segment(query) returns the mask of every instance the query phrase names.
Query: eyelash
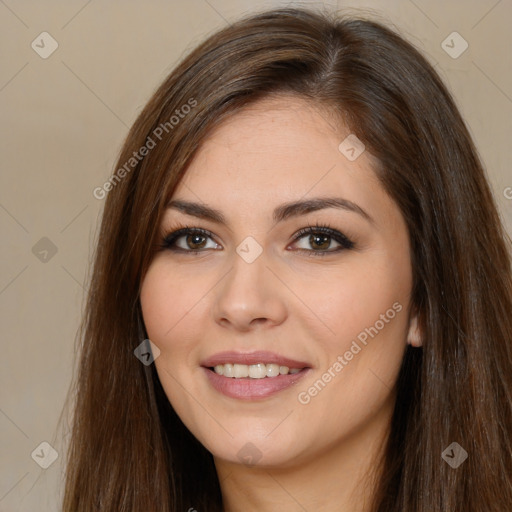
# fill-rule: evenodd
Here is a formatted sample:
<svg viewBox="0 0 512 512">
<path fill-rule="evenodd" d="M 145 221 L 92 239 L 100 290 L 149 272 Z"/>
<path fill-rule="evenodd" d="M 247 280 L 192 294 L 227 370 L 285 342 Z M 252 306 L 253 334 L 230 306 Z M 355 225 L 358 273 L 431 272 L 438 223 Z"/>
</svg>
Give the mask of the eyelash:
<svg viewBox="0 0 512 512">
<path fill-rule="evenodd" d="M 341 251 L 353 249 L 355 244 L 347 237 L 342 233 L 332 228 L 328 225 L 318 223 L 314 226 L 309 226 L 298 231 L 295 236 L 292 243 L 296 242 L 307 235 L 318 234 L 326 235 L 340 244 L 339 248 L 332 250 L 325 250 L 319 251 L 303 249 L 295 249 L 312 257 L 323 256 L 333 253 L 337 253 Z M 213 235 L 210 231 L 200 228 L 184 225 L 180 225 L 173 228 L 169 234 L 165 235 L 160 246 L 160 250 L 170 250 L 174 252 L 189 253 L 194 255 L 198 255 L 206 249 L 193 249 L 187 250 L 180 248 L 174 247 L 175 242 L 180 238 L 186 235 L 198 235 L 211 238 L 213 239 Z"/>
</svg>

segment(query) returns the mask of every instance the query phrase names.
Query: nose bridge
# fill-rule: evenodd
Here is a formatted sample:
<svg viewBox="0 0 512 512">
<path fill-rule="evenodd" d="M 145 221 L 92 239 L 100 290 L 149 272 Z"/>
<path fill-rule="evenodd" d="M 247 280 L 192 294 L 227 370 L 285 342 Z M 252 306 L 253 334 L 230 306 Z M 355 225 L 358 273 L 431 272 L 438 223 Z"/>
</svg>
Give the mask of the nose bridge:
<svg viewBox="0 0 512 512">
<path fill-rule="evenodd" d="M 254 248 L 246 244 L 242 243 L 237 248 L 232 260 L 232 267 L 226 278 L 223 288 L 223 295 L 228 295 L 237 301 L 248 301 L 250 296 L 255 300 L 260 300 L 266 293 L 268 276 L 269 272 L 267 268 L 268 262 L 266 256 L 262 251 L 259 255 L 255 256 Z"/>
<path fill-rule="evenodd" d="M 278 323 L 284 314 L 284 304 L 282 295 L 275 289 L 276 279 L 272 272 L 267 268 L 269 264 L 267 255 L 260 246 L 256 247 L 255 240 L 245 239 L 237 248 L 232 260 L 232 266 L 222 283 L 218 288 L 215 301 L 214 312 L 217 322 L 228 322 L 240 328 L 249 326 L 253 320 L 267 319 Z"/>
</svg>

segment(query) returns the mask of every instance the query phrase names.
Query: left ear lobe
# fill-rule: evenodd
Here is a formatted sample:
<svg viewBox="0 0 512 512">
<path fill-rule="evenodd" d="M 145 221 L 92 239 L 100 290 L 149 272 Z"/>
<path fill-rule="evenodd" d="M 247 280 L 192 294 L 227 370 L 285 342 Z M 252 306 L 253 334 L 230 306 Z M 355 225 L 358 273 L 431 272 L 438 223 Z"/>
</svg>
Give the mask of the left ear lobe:
<svg viewBox="0 0 512 512">
<path fill-rule="evenodd" d="M 414 347 L 421 347 L 423 343 L 422 342 L 422 334 L 419 327 L 418 317 L 417 313 L 411 316 L 409 324 L 409 328 L 407 338 L 407 343 Z"/>
</svg>

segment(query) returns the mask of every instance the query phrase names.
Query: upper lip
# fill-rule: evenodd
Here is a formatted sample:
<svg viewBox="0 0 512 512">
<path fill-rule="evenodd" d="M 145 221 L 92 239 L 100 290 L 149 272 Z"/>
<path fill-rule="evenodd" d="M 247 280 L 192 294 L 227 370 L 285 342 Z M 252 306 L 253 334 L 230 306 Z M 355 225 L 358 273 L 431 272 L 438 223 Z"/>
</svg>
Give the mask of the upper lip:
<svg viewBox="0 0 512 512">
<path fill-rule="evenodd" d="M 309 364 L 306 362 L 295 360 L 272 352 L 266 351 L 240 352 L 236 351 L 225 351 L 213 355 L 202 362 L 201 365 L 208 368 L 227 363 L 251 365 L 260 363 L 271 364 L 276 364 L 290 368 L 298 368 L 300 369 L 309 367 Z"/>
</svg>

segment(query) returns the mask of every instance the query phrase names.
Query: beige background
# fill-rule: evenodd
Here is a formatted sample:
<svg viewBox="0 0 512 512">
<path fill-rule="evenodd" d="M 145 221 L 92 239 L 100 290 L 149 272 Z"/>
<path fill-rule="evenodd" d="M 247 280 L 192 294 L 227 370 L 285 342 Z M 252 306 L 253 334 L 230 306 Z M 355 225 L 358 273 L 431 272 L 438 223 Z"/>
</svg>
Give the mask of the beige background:
<svg viewBox="0 0 512 512">
<path fill-rule="evenodd" d="M 238 0 L 144 1 L 24 1 L 0 0 L 0 51 L 1 161 L 0 223 L 3 243 L 0 294 L 2 329 L 0 388 L 0 511 L 54 511 L 59 509 L 65 440 L 56 427 L 72 375 L 75 335 L 79 322 L 93 244 L 103 203 L 92 196 L 93 188 L 102 185 L 110 174 L 125 134 L 151 93 L 183 55 L 206 36 L 246 12 L 276 5 L 323 5 L 319 2 L 254 2 Z M 424 51 L 454 94 L 479 149 L 508 230 L 512 233 L 512 217 L 511 126 L 512 102 L 511 37 L 512 2 L 508 0 L 435 1 L 419 0 L 367 1 L 357 0 L 322 3 L 342 10 L 346 7 L 370 9 L 373 15 L 392 25 Z M 470 46 L 457 60 L 449 56 L 440 45 L 453 30 L 459 32 Z M 30 455 L 44 440 L 50 443 L 60 455 L 48 469 L 41 469 Z M 46 59 L 41 58 L 30 45 L 45 30 L 58 42 L 58 49 Z M 45 236 L 58 251 L 34 255 L 33 248 Z M 47 250 L 49 241 L 42 241 L 37 250 Z"/>
</svg>

